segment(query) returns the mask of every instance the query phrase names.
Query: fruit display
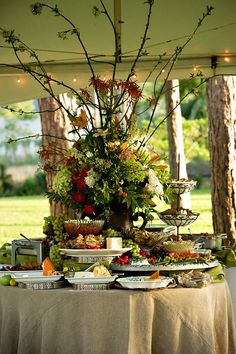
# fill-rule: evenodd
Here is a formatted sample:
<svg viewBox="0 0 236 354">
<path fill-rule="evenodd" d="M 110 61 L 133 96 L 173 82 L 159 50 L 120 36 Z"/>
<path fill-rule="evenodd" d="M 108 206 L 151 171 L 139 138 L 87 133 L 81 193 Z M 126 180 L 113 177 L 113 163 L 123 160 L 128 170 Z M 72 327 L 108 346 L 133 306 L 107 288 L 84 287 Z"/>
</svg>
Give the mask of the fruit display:
<svg viewBox="0 0 236 354">
<path fill-rule="evenodd" d="M 175 266 L 191 264 L 192 265 L 209 265 L 210 267 L 211 262 L 215 261 L 215 257 L 210 252 L 204 253 L 206 252 L 197 251 L 195 252 L 191 250 L 186 251 L 184 247 L 181 253 L 178 249 L 178 252 L 168 251 L 164 246 L 160 246 L 160 247 L 149 250 L 149 252 L 145 252 L 145 251 L 141 249 L 138 256 L 133 256 L 131 252 L 129 252 L 117 258 L 112 262 L 111 267 L 113 269 L 118 267 L 112 265 L 131 266 L 136 266 L 141 271 L 143 266 L 152 266 L 171 265 Z"/>
</svg>

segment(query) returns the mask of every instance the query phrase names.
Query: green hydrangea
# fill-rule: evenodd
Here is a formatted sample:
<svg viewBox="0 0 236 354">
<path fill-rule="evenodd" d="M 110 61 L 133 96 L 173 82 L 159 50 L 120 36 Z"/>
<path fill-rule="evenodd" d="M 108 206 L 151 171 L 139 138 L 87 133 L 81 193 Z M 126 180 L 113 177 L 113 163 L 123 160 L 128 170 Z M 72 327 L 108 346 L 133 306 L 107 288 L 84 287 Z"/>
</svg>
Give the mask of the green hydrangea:
<svg viewBox="0 0 236 354">
<path fill-rule="evenodd" d="M 132 160 L 125 160 L 127 161 L 122 161 L 121 165 L 122 175 L 123 179 L 129 182 L 139 183 L 144 181 L 147 175 L 146 174 L 145 169 L 142 164 L 138 161 Z"/>
<path fill-rule="evenodd" d="M 53 184 L 53 189 L 55 193 L 64 197 L 66 197 L 71 187 L 71 184 L 72 172 L 68 170 L 69 169 L 65 166 L 61 166 L 54 179 Z"/>
</svg>

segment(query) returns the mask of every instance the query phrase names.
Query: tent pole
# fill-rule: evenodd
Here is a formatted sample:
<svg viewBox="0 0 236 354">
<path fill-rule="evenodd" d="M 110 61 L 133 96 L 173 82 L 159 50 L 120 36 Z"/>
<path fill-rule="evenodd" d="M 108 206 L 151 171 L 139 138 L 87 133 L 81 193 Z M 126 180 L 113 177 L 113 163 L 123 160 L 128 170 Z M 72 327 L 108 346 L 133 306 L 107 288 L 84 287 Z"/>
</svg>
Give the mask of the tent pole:
<svg viewBox="0 0 236 354">
<path fill-rule="evenodd" d="M 115 54 L 117 60 L 120 64 L 121 60 L 121 52 L 122 54 L 121 47 L 121 22 L 122 24 L 121 15 L 121 0 L 114 0 L 114 25 L 117 35 L 117 39 L 116 43 Z"/>
</svg>

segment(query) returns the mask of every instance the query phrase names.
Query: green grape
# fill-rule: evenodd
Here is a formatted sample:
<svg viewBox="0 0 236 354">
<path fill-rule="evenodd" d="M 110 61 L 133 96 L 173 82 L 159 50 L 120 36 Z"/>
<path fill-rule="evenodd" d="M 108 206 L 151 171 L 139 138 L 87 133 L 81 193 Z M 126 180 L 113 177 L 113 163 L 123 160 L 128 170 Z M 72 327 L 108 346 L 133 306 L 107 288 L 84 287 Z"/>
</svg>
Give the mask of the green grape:
<svg viewBox="0 0 236 354">
<path fill-rule="evenodd" d="M 67 248 L 68 246 L 68 244 L 66 243 L 59 242 L 51 246 L 49 253 L 49 257 L 57 270 L 62 270 L 63 266 L 63 257 L 60 253 L 60 249 L 63 248 Z"/>
<path fill-rule="evenodd" d="M 63 233 L 65 217 L 63 214 L 59 214 L 56 216 L 49 216 L 44 218 L 45 223 L 44 221 L 43 232 L 46 234 L 50 226 L 53 228 L 54 237 L 54 241 L 59 242 L 63 240 Z"/>
<path fill-rule="evenodd" d="M 132 248 L 131 252 L 132 256 L 139 256 L 140 254 L 140 248 L 138 244 L 132 240 L 130 239 L 126 239 L 124 240 L 123 241 L 123 247 L 126 248 Z"/>
</svg>

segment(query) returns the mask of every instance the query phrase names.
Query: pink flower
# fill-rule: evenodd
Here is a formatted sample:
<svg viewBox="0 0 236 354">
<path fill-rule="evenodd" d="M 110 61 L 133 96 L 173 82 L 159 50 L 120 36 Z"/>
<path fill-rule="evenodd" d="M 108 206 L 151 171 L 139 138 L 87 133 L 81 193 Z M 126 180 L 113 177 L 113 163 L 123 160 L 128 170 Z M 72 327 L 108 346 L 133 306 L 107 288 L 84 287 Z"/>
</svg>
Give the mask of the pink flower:
<svg viewBox="0 0 236 354">
<path fill-rule="evenodd" d="M 83 209 L 84 212 L 88 215 L 90 215 L 94 213 L 94 209 L 92 205 L 88 204 L 86 204 Z"/>
</svg>

